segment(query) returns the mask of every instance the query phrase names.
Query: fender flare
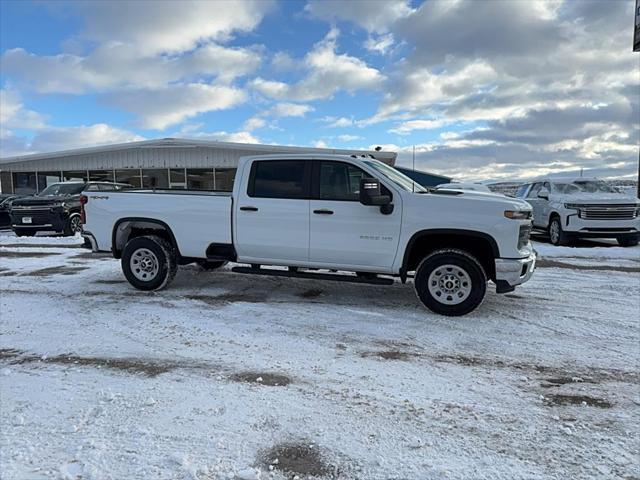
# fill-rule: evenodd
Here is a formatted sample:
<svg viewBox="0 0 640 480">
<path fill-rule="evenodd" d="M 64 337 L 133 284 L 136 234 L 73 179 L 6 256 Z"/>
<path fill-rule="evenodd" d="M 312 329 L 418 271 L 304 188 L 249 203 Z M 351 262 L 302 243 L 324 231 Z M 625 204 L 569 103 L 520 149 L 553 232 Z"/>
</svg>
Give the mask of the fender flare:
<svg viewBox="0 0 640 480">
<path fill-rule="evenodd" d="M 175 236 L 172 230 L 166 222 L 156 219 L 144 217 L 125 217 L 117 220 L 112 229 L 112 251 L 114 258 L 120 258 L 121 254 L 122 248 L 118 249 L 117 240 L 118 231 L 121 225 L 126 222 L 142 222 L 148 224 L 154 224 L 159 226 L 168 233 L 170 240 L 177 252 L 179 257 L 181 256 Z"/>
</svg>

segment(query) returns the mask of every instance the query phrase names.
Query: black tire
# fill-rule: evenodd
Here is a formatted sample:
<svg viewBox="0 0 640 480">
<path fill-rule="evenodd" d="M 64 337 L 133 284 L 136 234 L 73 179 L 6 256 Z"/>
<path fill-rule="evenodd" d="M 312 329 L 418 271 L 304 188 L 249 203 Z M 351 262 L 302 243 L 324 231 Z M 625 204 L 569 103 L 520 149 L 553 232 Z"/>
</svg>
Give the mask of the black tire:
<svg viewBox="0 0 640 480">
<path fill-rule="evenodd" d="M 640 238 L 640 236 L 636 235 L 625 235 L 617 237 L 617 241 L 620 246 L 625 247 L 630 247 L 638 245 Z"/>
<path fill-rule="evenodd" d="M 228 262 L 226 261 L 213 261 L 201 260 L 196 263 L 204 270 L 209 271 L 217 270 L 225 266 Z"/>
<path fill-rule="evenodd" d="M 121 260 L 121 267 L 128 282 L 137 289 L 147 291 L 163 289 L 170 284 L 176 275 L 177 268 L 176 249 L 166 240 L 153 234 L 134 238 L 128 241 L 123 250 Z M 136 259 L 132 262 L 133 255 L 138 259 L 136 265 Z M 134 268 L 138 264 L 141 268 Z M 142 261 L 146 262 L 143 267 Z M 150 265 L 148 270 L 146 265 Z M 142 256 L 143 252 L 147 252 Z"/>
<path fill-rule="evenodd" d="M 17 237 L 31 237 L 35 236 L 37 232 L 35 231 L 20 231 L 16 230 L 14 231 Z"/>
<path fill-rule="evenodd" d="M 63 233 L 64 236 L 73 236 L 77 233 L 82 233 L 83 229 L 81 221 L 81 216 L 77 213 L 72 213 L 69 217 L 64 228 Z"/>
<path fill-rule="evenodd" d="M 570 237 L 563 231 L 562 224 L 560 217 L 555 214 L 551 219 L 548 229 L 549 238 L 551 243 L 556 246 L 564 246 L 570 244 Z"/>
<path fill-rule="evenodd" d="M 464 251 L 455 249 L 441 249 L 433 252 L 423 259 L 415 271 L 414 285 L 417 296 L 426 307 L 436 313 L 448 316 L 459 316 L 467 314 L 474 310 L 481 304 L 485 297 L 487 285 L 487 277 L 484 269 L 476 258 Z M 455 291 L 455 285 L 451 292 L 441 291 L 439 285 L 443 288 L 451 283 L 455 284 L 457 279 L 460 290 Z M 458 300 L 457 295 L 464 298 L 460 303 L 449 304 Z M 451 280 L 446 280 L 450 277 L 455 277 Z"/>
</svg>

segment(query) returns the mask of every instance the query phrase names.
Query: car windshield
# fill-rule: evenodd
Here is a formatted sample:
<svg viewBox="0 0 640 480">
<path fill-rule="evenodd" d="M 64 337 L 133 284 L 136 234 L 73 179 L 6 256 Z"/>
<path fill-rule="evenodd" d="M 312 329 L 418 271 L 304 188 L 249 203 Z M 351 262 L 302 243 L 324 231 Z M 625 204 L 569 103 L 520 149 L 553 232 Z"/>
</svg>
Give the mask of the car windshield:
<svg viewBox="0 0 640 480">
<path fill-rule="evenodd" d="M 85 183 L 56 183 L 58 184 L 53 184 L 44 189 L 38 196 L 54 196 L 71 195 L 75 195 L 81 193 L 85 187 Z"/>
<path fill-rule="evenodd" d="M 396 185 L 406 191 L 422 192 L 423 193 L 429 191 L 404 174 L 380 161 L 376 160 L 364 160 L 364 163 L 374 169 Z"/>
<path fill-rule="evenodd" d="M 581 188 L 584 192 L 593 193 L 618 193 L 615 189 L 603 181 L 599 180 L 595 181 L 594 180 L 586 181 L 578 180 L 580 181 L 574 181 L 573 183 Z"/>
<path fill-rule="evenodd" d="M 590 193 L 617 193 L 615 189 L 611 187 L 603 181 L 585 180 L 579 180 L 570 183 L 566 182 L 555 182 L 551 184 L 551 189 L 553 193 L 567 194 Z"/>
</svg>

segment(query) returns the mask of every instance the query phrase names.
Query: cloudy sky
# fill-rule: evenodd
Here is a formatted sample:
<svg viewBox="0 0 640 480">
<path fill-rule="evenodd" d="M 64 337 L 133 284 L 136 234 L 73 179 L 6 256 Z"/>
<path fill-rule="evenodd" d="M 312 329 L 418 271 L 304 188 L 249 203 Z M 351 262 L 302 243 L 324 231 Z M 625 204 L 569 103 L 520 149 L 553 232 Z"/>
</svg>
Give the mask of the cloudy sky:
<svg viewBox="0 0 640 480">
<path fill-rule="evenodd" d="M 604 177 L 633 177 L 637 170 L 640 129 L 640 54 L 631 52 L 634 0 L 501 0 L 277 1 L 48 2 L 0 1 L 1 155 L 5 156 L 151 138 L 176 137 L 347 148 L 368 148 L 379 145 L 399 152 L 399 164 L 410 164 L 414 145 L 417 167 L 470 180 L 522 178 L 584 168 Z"/>
</svg>

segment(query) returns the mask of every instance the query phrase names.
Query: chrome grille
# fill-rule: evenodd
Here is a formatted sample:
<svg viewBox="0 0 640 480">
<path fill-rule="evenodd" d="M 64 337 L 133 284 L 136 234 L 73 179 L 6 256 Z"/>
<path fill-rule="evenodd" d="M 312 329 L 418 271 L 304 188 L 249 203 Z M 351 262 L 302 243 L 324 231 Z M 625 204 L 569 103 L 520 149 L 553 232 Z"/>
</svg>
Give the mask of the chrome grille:
<svg viewBox="0 0 640 480">
<path fill-rule="evenodd" d="M 638 207 L 634 204 L 619 204 L 617 205 L 581 205 L 580 207 L 579 214 L 580 218 L 588 220 L 630 220 L 635 219 L 638 215 Z"/>
</svg>

